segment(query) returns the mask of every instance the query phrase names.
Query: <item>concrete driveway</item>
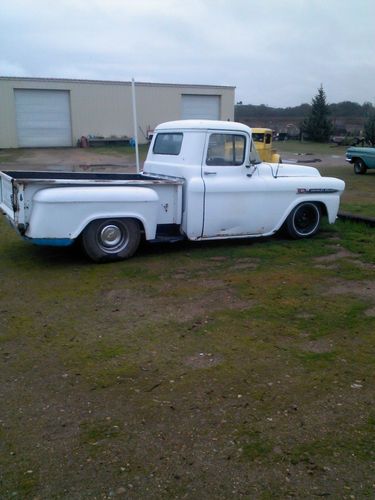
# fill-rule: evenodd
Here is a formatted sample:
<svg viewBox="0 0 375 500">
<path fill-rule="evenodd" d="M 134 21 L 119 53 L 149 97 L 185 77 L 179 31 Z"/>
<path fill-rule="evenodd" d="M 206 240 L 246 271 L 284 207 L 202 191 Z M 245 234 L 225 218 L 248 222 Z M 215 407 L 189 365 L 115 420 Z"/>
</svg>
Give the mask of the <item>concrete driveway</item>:
<svg viewBox="0 0 375 500">
<path fill-rule="evenodd" d="M 35 148 L 29 149 L 0 150 L 0 170 L 32 170 L 95 171 L 122 171 L 130 172 L 135 171 L 136 167 L 135 160 L 135 154 L 123 154 L 115 150 L 113 153 L 106 148 L 105 152 L 93 149 L 67 148 Z M 144 154 L 141 154 L 141 159 L 144 160 Z M 141 161 L 141 168 L 143 165 L 143 161 Z"/>
</svg>

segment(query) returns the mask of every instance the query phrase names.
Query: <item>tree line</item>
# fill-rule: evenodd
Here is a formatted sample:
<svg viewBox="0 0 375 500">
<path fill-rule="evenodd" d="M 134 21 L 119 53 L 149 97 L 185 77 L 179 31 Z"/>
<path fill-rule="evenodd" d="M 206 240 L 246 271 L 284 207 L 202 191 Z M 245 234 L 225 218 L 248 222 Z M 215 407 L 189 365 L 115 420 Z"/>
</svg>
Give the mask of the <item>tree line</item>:
<svg viewBox="0 0 375 500">
<path fill-rule="evenodd" d="M 293 107 L 286 107 L 284 108 L 268 106 L 264 104 L 257 105 L 245 104 L 238 102 L 235 107 L 236 118 L 266 117 L 297 117 L 304 116 L 310 113 L 312 106 L 311 104 L 306 103 Z M 371 111 L 374 111 L 374 106 L 369 101 L 362 104 L 350 101 L 343 101 L 343 102 L 328 104 L 328 109 L 329 113 L 332 117 L 343 118 L 350 118 L 354 117 L 359 118 L 367 118 Z"/>
<path fill-rule="evenodd" d="M 305 138 L 319 142 L 325 142 L 329 140 L 334 130 L 332 118 L 336 118 L 348 119 L 359 118 L 364 120 L 364 135 L 363 139 L 370 144 L 375 146 L 375 109 L 371 102 L 366 102 L 362 104 L 354 102 L 346 101 L 330 104 L 327 103 L 326 95 L 322 85 L 321 85 L 312 100 L 311 104 L 305 103 L 295 107 L 277 108 L 268 106 L 263 104 L 259 105 L 244 104 L 240 101 L 235 107 L 235 117 L 237 121 L 250 121 L 251 119 L 268 118 L 299 118 L 299 127 L 301 133 Z"/>
</svg>

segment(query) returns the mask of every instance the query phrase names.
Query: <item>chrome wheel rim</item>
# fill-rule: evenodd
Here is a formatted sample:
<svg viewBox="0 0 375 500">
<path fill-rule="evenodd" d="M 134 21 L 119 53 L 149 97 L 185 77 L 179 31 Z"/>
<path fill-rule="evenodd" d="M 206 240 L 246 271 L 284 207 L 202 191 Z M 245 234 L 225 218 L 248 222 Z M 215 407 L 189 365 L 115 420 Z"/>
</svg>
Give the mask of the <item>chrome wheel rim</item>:
<svg viewBox="0 0 375 500">
<path fill-rule="evenodd" d="M 108 253 L 112 253 L 117 252 L 123 249 L 127 245 L 129 240 L 129 236 L 126 228 L 122 225 L 114 224 L 110 224 L 106 223 L 99 227 L 97 233 L 97 242 L 100 247 Z"/>
<path fill-rule="evenodd" d="M 295 213 L 293 219 L 293 224 L 296 232 L 301 235 L 307 236 L 313 233 L 317 227 L 319 223 L 319 209 L 313 204 L 305 204 L 298 209 Z"/>
</svg>

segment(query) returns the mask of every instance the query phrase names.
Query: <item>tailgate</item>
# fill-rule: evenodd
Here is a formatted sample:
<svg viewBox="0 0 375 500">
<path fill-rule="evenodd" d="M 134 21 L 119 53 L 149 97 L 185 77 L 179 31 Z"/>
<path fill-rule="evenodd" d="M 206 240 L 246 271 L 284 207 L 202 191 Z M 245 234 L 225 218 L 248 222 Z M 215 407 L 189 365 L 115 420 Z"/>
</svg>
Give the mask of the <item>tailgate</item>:
<svg viewBox="0 0 375 500">
<path fill-rule="evenodd" d="M 0 208 L 10 220 L 14 225 L 24 222 L 19 220 L 20 212 L 24 213 L 23 212 L 23 185 L 18 186 L 10 176 L 3 172 L 0 172 Z M 20 211 L 20 201 L 22 206 Z"/>
<path fill-rule="evenodd" d="M 9 217 L 14 218 L 14 208 L 13 189 L 12 180 L 9 176 L 2 172 L 0 172 L 0 207 Z"/>
</svg>

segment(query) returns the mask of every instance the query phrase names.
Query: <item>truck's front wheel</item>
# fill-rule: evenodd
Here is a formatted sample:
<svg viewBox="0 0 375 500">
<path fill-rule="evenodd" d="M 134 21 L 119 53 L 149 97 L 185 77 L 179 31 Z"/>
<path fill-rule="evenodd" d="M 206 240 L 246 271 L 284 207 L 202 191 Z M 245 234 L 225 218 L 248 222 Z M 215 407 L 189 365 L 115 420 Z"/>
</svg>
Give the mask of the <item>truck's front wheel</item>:
<svg viewBox="0 0 375 500">
<path fill-rule="evenodd" d="M 139 246 L 141 236 L 139 223 L 135 220 L 131 219 L 99 219 L 91 222 L 85 229 L 82 234 L 82 241 L 83 247 L 87 255 L 95 262 L 108 262 L 126 259 L 132 256 Z"/>
<path fill-rule="evenodd" d="M 354 163 L 354 173 L 358 175 L 362 175 L 366 173 L 367 169 L 367 168 L 364 162 L 360 159 L 356 159 Z"/>
<path fill-rule="evenodd" d="M 297 239 L 311 237 L 318 231 L 321 219 L 321 214 L 319 206 L 312 202 L 303 202 L 292 210 L 286 221 L 286 227 L 290 237 Z"/>
</svg>

